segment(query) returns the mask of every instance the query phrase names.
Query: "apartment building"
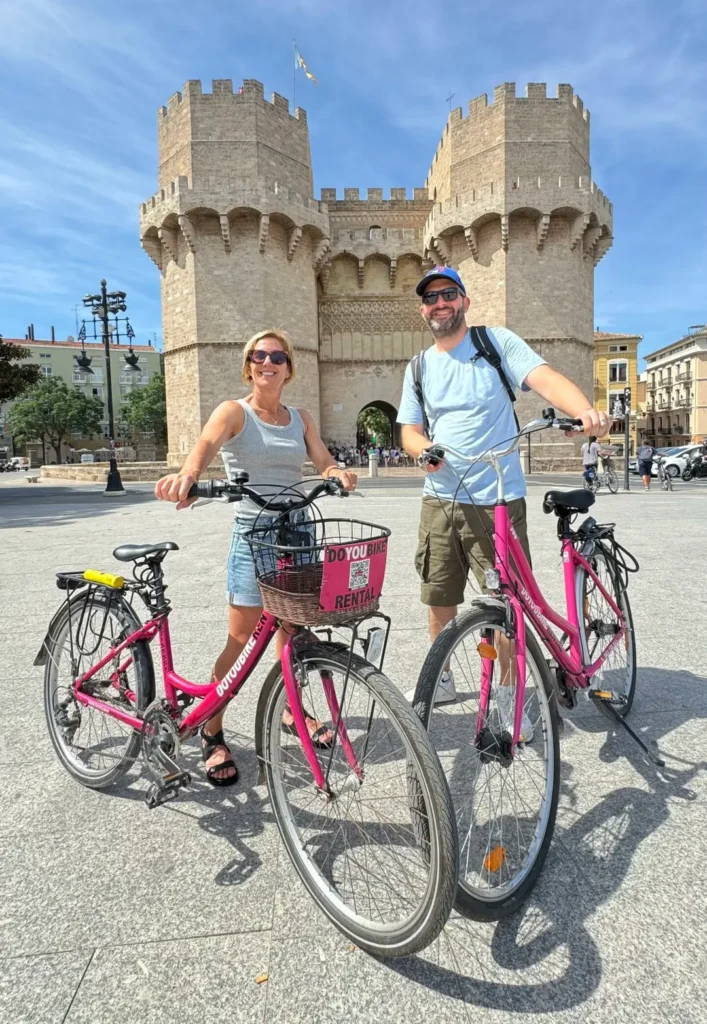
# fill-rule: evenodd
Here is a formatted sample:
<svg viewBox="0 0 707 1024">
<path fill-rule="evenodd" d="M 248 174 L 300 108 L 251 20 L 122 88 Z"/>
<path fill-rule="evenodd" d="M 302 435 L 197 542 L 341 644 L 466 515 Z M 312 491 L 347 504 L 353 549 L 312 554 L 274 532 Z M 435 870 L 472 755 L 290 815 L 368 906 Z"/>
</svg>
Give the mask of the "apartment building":
<svg viewBox="0 0 707 1024">
<path fill-rule="evenodd" d="M 707 437 L 707 326 L 646 356 L 646 416 L 643 438 L 656 446 L 685 445 L 702 441 Z"/>
<path fill-rule="evenodd" d="M 594 335 L 594 404 L 597 409 L 609 412 L 614 418 L 609 434 L 599 441 L 623 448 L 625 432 L 624 390 L 627 386 L 631 388 L 632 413 L 638 409 L 638 395 L 637 348 L 643 336 L 636 334 L 621 334 L 597 331 Z M 629 454 L 635 454 L 637 437 L 637 415 L 631 415 L 629 421 L 630 431 Z"/>
<path fill-rule="evenodd" d="M 97 396 L 104 401 L 104 414 L 100 432 L 89 436 L 73 434 L 67 440 L 67 448 L 62 450 L 62 462 L 66 456 L 78 460 L 77 452 L 91 452 L 99 460 L 107 459 L 108 420 L 105 351 L 102 343 L 82 343 L 71 339 L 64 341 L 23 340 L 5 338 L 6 342 L 27 348 L 31 352 L 26 361 L 40 365 L 41 374 L 46 377 L 58 377 L 88 396 Z M 138 358 L 137 369 L 132 368 L 127 362 L 128 346 L 110 345 L 110 359 L 113 405 L 118 455 L 131 460 L 150 461 L 163 456 L 164 448 L 157 447 L 153 434 L 141 434 L 134 436 L 120 415 L 132 389 L 144 387 L 156 374 L 163 374 L 162 354 L 150 345 L 133 345 L 133 351 Z M 6 448 L 8 455 L 15 454 L 6 415 L 13 403 L 0 404 L 0 448 Z M 29 442 L 25 449 L 34 466 L 42 463 L 42 451 L 40 442 Z M 77 360 L 84 350 L 90 361 L 90 374 L 79 366 Z M 47 450 L 47 461 L 52 462 L 57 458 L 53 448 Z"/>
</svg>

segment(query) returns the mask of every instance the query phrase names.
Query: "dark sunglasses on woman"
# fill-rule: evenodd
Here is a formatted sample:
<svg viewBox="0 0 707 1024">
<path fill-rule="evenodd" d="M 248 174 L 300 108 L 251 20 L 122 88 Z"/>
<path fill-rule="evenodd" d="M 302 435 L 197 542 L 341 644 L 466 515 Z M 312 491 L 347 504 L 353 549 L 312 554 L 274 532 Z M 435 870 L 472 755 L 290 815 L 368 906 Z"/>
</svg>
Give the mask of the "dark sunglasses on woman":
<svg viewBox="0 0 707 1024">
<path fill-rule="evenodd" d="M 251 363 L 263 364 L 269 357 L 272 364 L 277 365 L 282 365 L 289 361 L 287 353 L 280 350 L 270 352 L 262 350 L 254 350 L 249 354 L 248 359 Z"/>
</svg>

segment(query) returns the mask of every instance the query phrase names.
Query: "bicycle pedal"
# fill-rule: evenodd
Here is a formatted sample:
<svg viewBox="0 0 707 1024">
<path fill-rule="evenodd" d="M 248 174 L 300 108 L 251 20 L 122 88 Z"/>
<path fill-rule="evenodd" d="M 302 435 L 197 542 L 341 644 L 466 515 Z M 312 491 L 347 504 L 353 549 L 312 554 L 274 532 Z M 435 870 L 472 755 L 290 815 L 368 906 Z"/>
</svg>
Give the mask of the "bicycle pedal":
<svg viewBox="0 0 707 1024">
<path fill-rule="evenodd" d="M 191 782 L 191 776 L 189 772 L 183 771 L 175 775 L 165 777 L 164 779 L 153 782 L 149 787 L 145 795 L 145 801 L 148 809 L 152 809 L 176 798 L 181 788 L 188 786 Z"/>
<path fill-rule="evenodd" d="M 590 690 L 588 694 L 589 698 L 600 703 L 610 704 L 619 707 L 623 706 L 626 702 L 625 696 L 614 693 L 613 691 L 595 689 L 597 690 Z"/>
</svg>

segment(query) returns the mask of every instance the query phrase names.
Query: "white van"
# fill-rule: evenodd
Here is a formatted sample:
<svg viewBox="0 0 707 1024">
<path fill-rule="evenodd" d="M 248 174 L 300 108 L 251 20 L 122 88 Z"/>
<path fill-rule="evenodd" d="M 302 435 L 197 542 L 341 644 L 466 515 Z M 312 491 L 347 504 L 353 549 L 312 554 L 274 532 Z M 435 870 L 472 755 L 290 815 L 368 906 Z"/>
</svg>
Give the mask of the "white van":
<svg viewBox="0 0 707 1024">
<path fill-rule="evenodd" d="M 81 454 L 80 460 L 81 464 L 91 464 L 95 461 L 93 453 Z"/>
<path fill-rule="evenodd" d="M 30 467 L 30 462 L 28 457 L 14 457 L 10 460 L 10 464 L 14 466 L 18 470 L 28 470 Z"/>
</svg>

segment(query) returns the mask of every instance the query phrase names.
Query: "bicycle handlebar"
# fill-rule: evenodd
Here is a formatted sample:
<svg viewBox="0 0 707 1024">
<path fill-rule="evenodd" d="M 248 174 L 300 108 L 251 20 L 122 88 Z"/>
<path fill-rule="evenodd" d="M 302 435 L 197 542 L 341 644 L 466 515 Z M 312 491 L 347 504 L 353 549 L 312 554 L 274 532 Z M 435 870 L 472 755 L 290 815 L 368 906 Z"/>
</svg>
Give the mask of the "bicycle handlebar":
<svg viewBox="0 0 707 1024">
<path fill-rule="evenodd" d="M 233 482 L 226 480 L 208 480 L 193 484 L 188 494 L 189 498 L 215 499 L 224 497 L 230 502 L 239 501 L 246 497 L 250 498 L 259 508 L 275 512 L 291 512 L 307 507 L 323 494 L 346 496 L 346 492 L 337 478 L 325 479 L 300 500 L 292 498 L 286 498 L 278 502 L 264 497 L 247 484 L 249 477 L 247 473 L 240 473 L 238 479 Z"/>
<path fill-rule="evenodd" d="M 583 425 L 581 419 L 564 417 L 557 417 L 553 408 L 548 408 L 543 410 L 541 419 L 534 420 L 523 426 L 507 448 L 489 451 L 475 456 L 467 456 L 448 445 L 442 444 L 433 445 L 421 454 L 419 461 L 437 465 L 448 452 L 461 460 L 471 464 L 481 459 L 490 462 L 510 454 L 518 448 L 522 437 L 551 427 L 569 432 Z"/>
</svg>

